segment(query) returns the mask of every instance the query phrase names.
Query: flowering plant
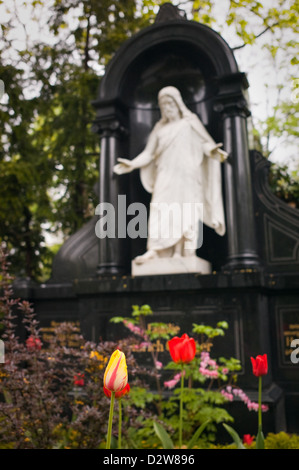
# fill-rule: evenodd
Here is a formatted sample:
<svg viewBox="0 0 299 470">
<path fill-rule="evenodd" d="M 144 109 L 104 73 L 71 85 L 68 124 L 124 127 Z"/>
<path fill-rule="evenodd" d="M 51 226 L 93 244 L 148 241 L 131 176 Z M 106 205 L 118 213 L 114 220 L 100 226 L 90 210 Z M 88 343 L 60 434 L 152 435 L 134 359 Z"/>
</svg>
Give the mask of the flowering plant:
<svg viewBox="0 0 299 470">
<path fill-rule="evenodd" d="M 191 337 L 185 333 L 179 338 L 177 326 L 154 322 L 146 324 L 144 320 L 149 314 L 149 308 L 144 308 L 145 316 L 141 315 L 142 308 L 135 308 L 134 322 L 139 316 L 139 325 L 128 323 L 135 338 L 120 339 L 118 344 L 107 342 L 94 343 L 85 341 L 71 324 L 64 323 L 55 328 L 55 334 L 45 342 L 30 303 L 13 298 L 11 281 L 2 259 L 3 266 L 0 281 L 3 294 L 0 300 L 0 309 L 3 314 L 4 333 L 2 337 L 5 342 L 5 363 L 1 365 L 0 382 L 0 392 L 3 399 L 0 403 L 0 412 L 5 419 L 1 419 L 0 434 L 2 445 L 9 445 L 15 448 L 97 448 L 106 446 L 108 413 L 107 400 L 113 397 L 118 400 L 118 448 L 123 434 L 125 447 L 162 446 L 174 446 L 175 439 L 180 444 L 186 440 L 188 448 L 199 447 L 203 431 L 208 433 L 210 442 L 214 424 L 224 422 L 231 435 L 237 436 L 226 423 L 233 418 L 220 406 L 229 400 L 228 395 L 237 396 L 253 409 L 257 408 L 235 384 L 235 373 L 241 365 L 234 359 L 212 358 L 213 337 L 224 335 L 225 322 L 219 323 L 215 328 L 194 324 Z M 132 351 L 136 351 L 136 337 L 152 346 L 155 339 L 163 339 L 168 342 L 169 348 L 158 360 L 158 349 L 153 351 L 156 378 L 169 378 L 164 383 L 165 399 L 157 400 L 158 394 L 152 393 L 140 378 L 145 372 L 148 379 L 150 370 L 139 366 Z M 268 372 L 266 355 L 252 359 L 253 372 L 259 379 Z M 16 328 L 15 316 L 12 311 L 12 307 L 20 316 L 28 341 L 21 341 L 15 334 Z M 77 347 L 71 347 L 71 338 L 79 343 Z M 131 384 L 128 384 L 127 373 L 130 369 Z M 172 360 L 165 366 L 165 355 Z M 182 419 L 176 419 L 180 410 Z M 180 382 L 185 386 L 175 387 Z M 263 410 L 263 404 L 258 409 Z"/>
<path fill-rule="evenodd" d="M 107 400 L 102 387 L 105 369 L 111 353 L 116 347 L 115 342 L 101 341 L 100 343 L 88 342 L 79 334 L 77 325 L 70 322 L 64 322 L 55 326 L 52 334 L 44 334 L 39 325 L 32 307 L 29 302 L 18 299 L 13 290 L 13 280 L 8 271 L 7 255 L 0 244 L 0 311 L 3 328 L 1 337 L 5 345 L 5 360 L 0 369 L 0 393 L 2 398 L 0 402 L 0 448 L 7 447 L 15 449 L 46 449 L 71 448 L 94 449 L 105 446 L 109 411 Z M 136 420 L 137 410 L 133 399 L 129 404 L 127 395 L 123 400 L 123 416 L 122 433 L 128 446 L 132 446 L 132 439 L 140 424 Z M 130 351 L 127 340 L 120 340 L 117 345 L 120 350 L 125 351 L 127 364 L 137 377 L 141 369 Z M 137 388 L 136 384 L 145 390 L 147 384 L 140 379 L 131 378 L 131 385 Z M 138 418 L 147 414 L 138 408 Z M 32 339 L 26 343 L 23 338 Z"/>
<path fill-rule="evenodd" d="M 258 430 L 256 440 L 256 445 L 257 449 L 264 449 L 264 437 L 262 429 L 262 377 L 268 373 L 268 364 L 267 355 L 266 354 L 262 355 L 258 355 L 255 359 L 252 356 L 251 359 L 253 374 L 259 379 L 258 388 L 258 395 L 259 399 L 258 410 Z"/>
<path fill-rule="evenodd" d="M 128 384 L 128 377 L 126 359 L 125 354 L 117 349 L 112 354 L 105 371 L 104 378 L 104 392 L 106 396 L 110 394 L 110 399 L 111 397 L 107 437 L 106 449 L 110 449 L 111 441 L 112 425 L 114 406 L 114 401 L 117 393 L 119 398 L 126 393 L 124 391 Z"/>
<path fill-rule="evenodd" d="M 196 353 L 196 344 L 194 338 L 189 338 L 188 334 L 184 334 L 180 337 L 175 337 L 168 341 L 168 345 L 170 354 L 174 362 L 181 365 L 181 372 L 180 376 L 181 381 L 180 400 L 179 426 L 179 447 L 182 448 L 182 430 L 183 402 L 184 380 L 185 373 L 184 366 L 185 364 L 189 364 L 194 358 Z"/>
<path fill-rule="evenodd" d="M 247 405 L 249 409 L 253 409 L 258 412 L 258 430 L 256 438 L 256 449 L 264 449 L 264 437 L 262 429 L 262 412 L 268 410 L 267 406 L 262 404 L 262 377 L 268 373 L 268 362 L 267 355 L 265 354 L 263 355 L 259 355 L 255 358 L 251 357 L 252 371 L 255 376 L 259 378 L 258 393 L 258 403 L 252 403 L 243 391 L 237 393 L 241 398 Z M 226 425 L 224 425 L 227 430 L 232 437 L 238 448 L 244 448 L 243 443 L 251 444 L 253 439 L 248 435 L 244 435 L 242 443 L 238 435 L 235 430 Z M 232 390 L 235 395 L 236 391 L 231 389 L 231 386 L 229 392 Z"/>
</svg>

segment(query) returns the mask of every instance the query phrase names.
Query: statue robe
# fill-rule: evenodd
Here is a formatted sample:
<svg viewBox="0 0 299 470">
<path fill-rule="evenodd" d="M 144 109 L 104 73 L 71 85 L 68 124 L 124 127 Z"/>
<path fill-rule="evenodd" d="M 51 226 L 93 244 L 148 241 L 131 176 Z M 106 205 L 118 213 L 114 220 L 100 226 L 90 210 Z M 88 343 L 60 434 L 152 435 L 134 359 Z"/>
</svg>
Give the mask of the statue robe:
<svg viewBox="0 0 299 470">
<path fill-rule="evenodd" d="M 190 234 L 198 238 L 200 221 L 212 228 L 220 235 L 225 235 L 225 224 L 222 197 L 221 172 L 220 163 L 222 156 L 218 151 L 218 147 L 195 114 L 190 113 L 190 115 L 179 120 L 165 124 L 160 121 L 156 124 L 151 133 L 144 152 L 151 154 L 151 162 L 140 170 L 141 182 L 146 190 L 152 195 L 148 225 L 148 237 L 147 250 L 164 250 L 173 246 L 183 238 L 190 239 Z M 203 211 L 189 211 L 190 207 L 198 206 L 198 203 L 202 203 Z M 171 215 L 170 208 L 174 209 Z M 177 207 L 177 214 L 174 213 Z"/>
</svg>

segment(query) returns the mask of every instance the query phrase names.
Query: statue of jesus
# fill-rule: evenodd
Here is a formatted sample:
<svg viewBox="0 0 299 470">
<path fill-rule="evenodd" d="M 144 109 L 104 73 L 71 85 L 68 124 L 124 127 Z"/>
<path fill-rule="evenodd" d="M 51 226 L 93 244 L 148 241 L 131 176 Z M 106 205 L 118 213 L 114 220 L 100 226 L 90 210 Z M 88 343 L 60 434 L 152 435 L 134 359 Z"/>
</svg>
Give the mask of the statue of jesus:
<svg viewBox="0 0 299 470">
<path fill-rule="evenodd" d="M 216 144 L 205 128 L 196 114 L 191 112 L 185 105 L 178 89 L 170 85 L 160 90 L 158 97 L 158 101 L 161 113 L 161 118 L 156 124 L 150 134 L 145 149 L 132 160 L 120 158 L 114 168 L 114 172 L 119 175 L 140 169 L 140 178 L 145 190 L 152 194 L 149 213 L 147 251 L 142 255 L 135 258 L 135 263 L 140 264 L 157 257 L 178 257 L 195 255 L 195 246 L 190 251 L 190 245 L 185 244 L 190 238 L 190 233 L 196 237 L 200 223 L 204 223 L 215 230 L 220 236 L 225 234 L 225 224 L 222 195 L 221 174 L 221 163 L 227 159 L 228 155 L 222 148 L 222 143 Z M 192 215 L 179 218 L 178 225 L 169 230 L 169 213 L 163 218 L 163 207 L 175 204 L 183 209 L 186 204 L 195 204 L 202 203 L 204 211 L 199 211 L 195 219 Z M 176 224 L 175 216 L 170 223 Z"/>
</svg>

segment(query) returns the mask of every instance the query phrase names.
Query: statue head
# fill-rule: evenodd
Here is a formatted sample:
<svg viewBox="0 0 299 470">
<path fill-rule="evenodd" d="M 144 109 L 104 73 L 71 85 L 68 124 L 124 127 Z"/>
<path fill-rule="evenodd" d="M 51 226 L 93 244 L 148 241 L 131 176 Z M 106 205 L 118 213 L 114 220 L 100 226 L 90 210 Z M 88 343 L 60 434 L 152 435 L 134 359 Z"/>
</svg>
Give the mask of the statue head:
<svg viewBox="0 0 299 470">
<path fill-rule="evenodd" d="M 179 90 L 176 88 L 172 86 L 168 86 L 161 89 L 158 94 L 158 101 L 161 112 L 162 117 L 161 121 L 163 122 L 167 122 L 168 118 L 167 117 L 163 111 L 163 100 L 166 98 L 170 98 L 175 104 L 179 111 L 180 117 L 182 118 L 192 115 L 191 111 L 187 108 L 183 101 L 182 97 Z"/>
</svg>

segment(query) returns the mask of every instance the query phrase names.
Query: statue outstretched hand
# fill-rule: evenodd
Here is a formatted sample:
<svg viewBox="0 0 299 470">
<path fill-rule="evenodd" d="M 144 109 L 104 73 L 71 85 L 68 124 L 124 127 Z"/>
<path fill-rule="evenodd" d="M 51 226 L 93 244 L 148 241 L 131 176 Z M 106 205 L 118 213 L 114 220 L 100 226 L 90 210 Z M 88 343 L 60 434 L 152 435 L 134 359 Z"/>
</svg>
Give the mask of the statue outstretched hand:
<svg viewBox="0 0 299 470">
<path fill-rule="evenodd" d="M 229 156 L 227 152 L 220 148 L 223 144 L 221 143 L 217 143 L 214 149 L 211 153 L 212 155 L 214 154 L 217 160 L 221 162 L 222 163 L 227 160 L 228 156 Z"/>
<path fill-rule="evenodd" d="M 119 158 L 117 160 L 119 163 L 115 165 L 113 169 L 114 173 L 118 174 L 119 175 L 127 173 L 129 173 L 135 169 L 135 166 L 134 166 L 132 161 L 127 159 Z"/>
</svg>

